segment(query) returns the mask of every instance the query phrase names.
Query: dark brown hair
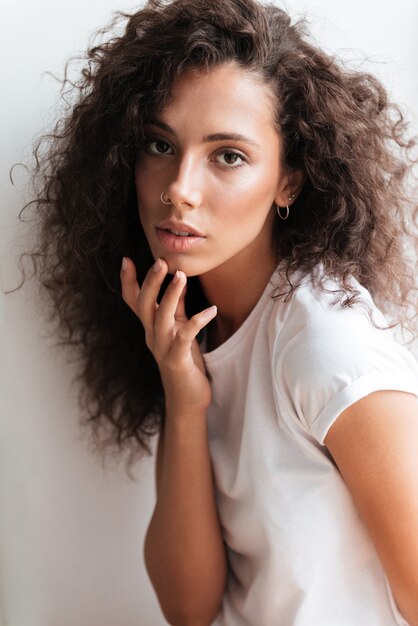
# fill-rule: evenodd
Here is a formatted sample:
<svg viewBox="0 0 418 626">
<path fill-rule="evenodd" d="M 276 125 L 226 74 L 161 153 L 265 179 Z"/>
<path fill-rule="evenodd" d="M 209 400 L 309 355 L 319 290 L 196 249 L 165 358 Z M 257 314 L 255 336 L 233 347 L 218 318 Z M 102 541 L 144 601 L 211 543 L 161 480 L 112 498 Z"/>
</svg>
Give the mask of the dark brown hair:
<svg viewBox="0 0 418 626">
<path fill-rule="evenodd" d="M 295 288 L 290 278 L 294 270 L 309 272 L 321 261 L 327 274 L 340 278 L 345 296 L 343 306 L 352 305 L 357 295 L 349 285 L 350 274 L 369 290 L 377 305 L 396 322 L 407 328 L 417 307 L 413 271 L 416 260 L 417 212 L 408 183 L 415 161 L 410 152 L 417 144 L 407 136 L 408 126 L 399 107 L 389 102 L 384 86 L 370 74 L 351 70 L 313 45 L 305 31 L 305 21 L 292 24 L 288 15 L 278 7 L 253 0 L 223 0 L 221 4 L 206 0 L 148 0 L 141 9 L 130 15 L 121 13 L 102 34 L 111 33 L 118 20 L 126 20 L 125 31 L 89 48 L 80 79 L 71 84 L 66 73 L 62 91 L 72 84 L 73 101 L 50 135 L 35 142 L 34 198 L 24 209 L 35 208 L 34 219 L 38 229 L 38 247 L 29 254 L 41 284 L 50 296 L 50 320 L 56 320 L 60 343 L 72 349 L 80 363 L 81 406 L 96 435 L 110 428 L 110 441 L 139 453 L 149 449 L 149 438 L 160 430 L 164 415 L 164 398 L 157 365 L 146 346 L 142 325 L 121 298 L 119 275 L 122 255 L 134 260 L 140 283 L 153 261 L 138 215 L 134 178 L 135 159 L 144 142 L 143 121 L 168 100 L 174 78 L 192 68 L 210 68 L 231 61 L 260 77 L 277 95 L 276 125 L 284 140 L 284 163 L 288 168 L 302 168 L 306 175 L 304 187 L 287 221 L 277 220 L 277 253 L 286 263 L 287 286 L 276 296 L 283 297 Z M 197 278 L 190 278 L 187 303 L 189 314 L 203 307 Z"/>
</svg>

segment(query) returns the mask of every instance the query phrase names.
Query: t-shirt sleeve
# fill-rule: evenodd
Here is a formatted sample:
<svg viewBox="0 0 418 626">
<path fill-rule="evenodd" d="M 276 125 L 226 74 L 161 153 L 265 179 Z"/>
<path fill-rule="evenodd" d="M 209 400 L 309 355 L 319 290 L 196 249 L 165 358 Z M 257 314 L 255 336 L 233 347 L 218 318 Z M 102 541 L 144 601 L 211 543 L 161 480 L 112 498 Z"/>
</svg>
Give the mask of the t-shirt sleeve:
<svg viewBox="0 0 418 626">
<path fill-rule="evenodd" d="M 307 300 L 303 298 L 289 310 L 288 318 L 274 348 L 274 368 L 278 393 L 286 399 L 286 406 L 320 444 L 324 446 L 324 439 L 330 427 L 343 410 L 358 400 L 377 390 L 398 390 L 418 395 L 418 364 L 414 356 L 407 348 L 396 341 L 391 330 L 379 330 L 374 327 L 364 308 L 356 306 L 343 308 L 338 304 L 332 306 L 326 298 L 321 301 Z M 386 321 L 380 311 L 373 304 L 375 321 L 381 326 Z"/>
</svg>

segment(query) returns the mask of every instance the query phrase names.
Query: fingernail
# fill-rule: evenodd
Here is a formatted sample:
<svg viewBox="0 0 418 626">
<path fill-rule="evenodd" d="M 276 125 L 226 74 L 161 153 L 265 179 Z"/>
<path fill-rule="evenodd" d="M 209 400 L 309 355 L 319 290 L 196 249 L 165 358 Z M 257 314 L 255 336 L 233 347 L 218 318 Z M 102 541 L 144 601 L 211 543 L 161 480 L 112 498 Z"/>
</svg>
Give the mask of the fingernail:
<svg viewBox="0 0 418 626">
<path fill-rule="evenodd" d="M 218 306 L 214 305 L 212 306 L 204 312 L 205 317 L 210 317 L 215 316 L 213 315 L 217 313 L 217 307 Z"/>
<path fill-rule="evenodd" d="M 178 270 L 177 270 L 174 275 L 173 279 L 172 280 L 172 284 L 174 285 L 178 283 L 180 279 L 180 274 Z"/>
<path fill-rule="evenodd" d="M 152 268 L 155 273 L 158 273 L 160 271 L 161 267 L 161 260 L 159 259 L 158 258 Z"/>
<path fill-rule="evenodd" d="M 127 269 L 128 265 L 128 263 L 125 257 L 123 257 L 122 264 L 122 271 L 125 271 Z"/>
</svg>

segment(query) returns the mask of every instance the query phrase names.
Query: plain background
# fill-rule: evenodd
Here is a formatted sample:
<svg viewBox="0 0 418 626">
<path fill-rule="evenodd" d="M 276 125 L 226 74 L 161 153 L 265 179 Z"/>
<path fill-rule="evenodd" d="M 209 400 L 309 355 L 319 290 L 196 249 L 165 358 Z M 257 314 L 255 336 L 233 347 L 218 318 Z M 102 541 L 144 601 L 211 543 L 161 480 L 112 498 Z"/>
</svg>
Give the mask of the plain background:
<svg viewBox="0 0 418 626">
<path fill-rule="evenodd" d="M 148 458 L 134 467 L 134 481 L 127 477 L 121 464 L 103 465 L 91 450 L 79 426 L 75 386 L 70 384 L 75 370 L 63 354 L 53 348 L 53 342 L 30 285 L 7 297 L 2 291 L 14 288 L 18 282 L 17 258 L 28 233 L 18 225 L 18 212 L 29 197 L 27 174 L 22 167 L 14 170 L 15 185 L 10 184 L 9 171 L 14 162 L 29 162 L 34 137 L 46 131 L 56 114 L 59 86 L 46 71 L 62 77 L 64 64 L 69 57 L 85 49 L 92 33 L 107 23 L 115 10 L 131 10 L 139 5 L 128 3 L 116 5 L 108 0 L 74 0 L 60 4 L 51 0 L 2 0 L 0 7 L 0 68 L 1 84 L 0 199 L 1 203 L 0 242 L 0 355 L 0 626 L 159 626 L 165 624 L 143 566 L 142 544 L 154 503 L 154 458 Z M 282 5 L 294 16 L 307 11 L 315 39 L 328 50 L 351 60 L 369 58 L 362 66 L 381 76 L 394 99 L 406 106 L 416 132 L 418 96 L 417 47 L 418 5 L 415 0 L 381 1 L 347 0 L 300 0 Z"/>
</svg>

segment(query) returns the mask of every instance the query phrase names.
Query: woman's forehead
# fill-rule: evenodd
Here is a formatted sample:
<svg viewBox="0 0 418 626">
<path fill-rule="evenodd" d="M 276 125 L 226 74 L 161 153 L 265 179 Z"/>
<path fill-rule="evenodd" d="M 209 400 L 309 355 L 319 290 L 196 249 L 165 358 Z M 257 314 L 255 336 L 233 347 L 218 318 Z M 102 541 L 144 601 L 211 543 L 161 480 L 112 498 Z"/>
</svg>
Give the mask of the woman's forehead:
<svg viewBox="0 0 418 626">
<path fill-rule="evenodd" d="M 208 133 L 219 132 L 219 124 L 223 125 L 231 132 L 240 132 L 239 128 L 244 124 L 259 131 L 265 126 L 274 127 L 275 96 L 272 89 L 257 76 L 237 66 L 228 64 L 217 67 L 210 70 L 190 71 L 179 77 L 175 80 L 170 91 L 170 96 L 167 102 L 154 117 L 158 118 L 171 126 L 196 123 L 203 126 L 215 124 L 216 129 L 204 128 Z"/>
</svg>

